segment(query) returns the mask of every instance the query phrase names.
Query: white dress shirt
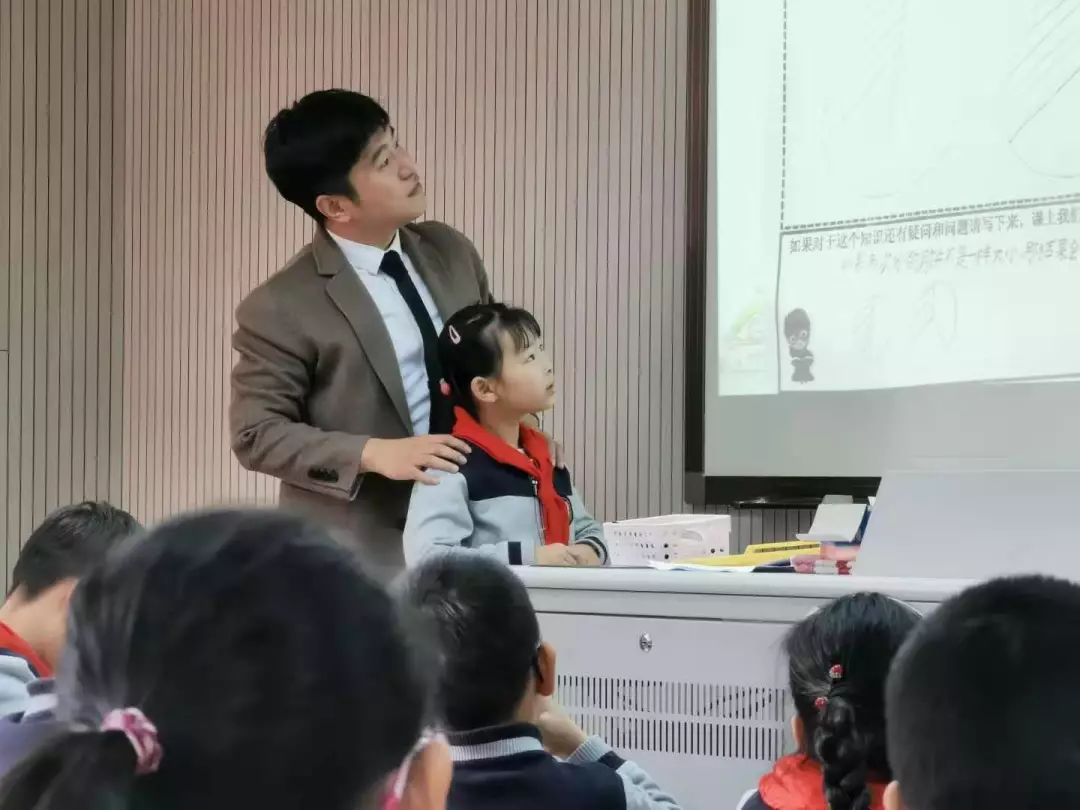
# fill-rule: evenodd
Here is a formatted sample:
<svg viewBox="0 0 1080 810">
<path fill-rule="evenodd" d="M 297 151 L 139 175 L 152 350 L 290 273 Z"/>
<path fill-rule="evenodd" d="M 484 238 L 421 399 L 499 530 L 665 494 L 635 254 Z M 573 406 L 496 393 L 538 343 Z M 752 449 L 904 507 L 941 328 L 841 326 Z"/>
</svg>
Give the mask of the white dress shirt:
<svg viewBox="0 0 1080 810">
<path fill-rule="evenodd" d="M 388 249 L 384 249 L 348 240 L 328 231 L 369 293 L 384 321 L 397 358 L 414 433 L 420 435 L 429 433 L 430 399 L 422 336 L 418 325 L 393 279 L 379 270 L 385 252 L 394 251 L 398 253 L 424 304 L 438 334 L 442 330 L 443 322 L 432 297 L 409 257 L 401 248 L 400 238 L 397 233 Z"/>
</svg>

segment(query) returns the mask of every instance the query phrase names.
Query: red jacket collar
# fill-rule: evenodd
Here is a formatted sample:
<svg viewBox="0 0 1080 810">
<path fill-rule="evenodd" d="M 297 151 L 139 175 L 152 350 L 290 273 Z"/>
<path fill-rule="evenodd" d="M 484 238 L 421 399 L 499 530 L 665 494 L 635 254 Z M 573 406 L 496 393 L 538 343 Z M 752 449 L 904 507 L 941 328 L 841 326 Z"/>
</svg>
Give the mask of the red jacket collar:
<svg viewBox="0 0 1080 810">
<path fill-rule="evenodd" d="M 519 443 L 525 454 L 485 428 L 464 409 L 459 406 L 454 408 L 455 422 L 452 434 L 481 449 L 496 461 L 515 467 L 527 473 L 535 479 L 539 478 L 541 467 L 551 464 L 550 454 L 547 442 L 543 435 L 525 425 L 520 426 Z"/>
<path fill-rule="evenodd" d="M 772 810 L 829 810 L 825 799 L 821 766 L 809 757 L 800 754 L 783 758 L 776 763 L 772 771 L 760 780 L 758 791 L 764 803 Z M 871 793 L 871 810 L 882 810 L 885 784 L 871 782 L 868 786 Z"/>
<path fill-rule="evenodd" d="M 544 544 L 568 544 L 570 540 L 570 527 L 571 517 L 569 505 L 557 492 L 554 482 L 554 466 L 546 438 L 543 434 L 524 425 L 519 426 L 519 443 L 523 453 L 486 429 L 463 408 L 456 406 L 453 435 L 468 442 L 483 451 L 494 460 L 527 473 L 535 483 L 536 494 L 539 501 Z"/>
<path fill-rule="evenodd" d="M 52 668 L 27 642 L 5 623 L 0 622 L 0 649 L 24 659 L 38 678 L 48 678 L 54 675 Z"/>
</svg>

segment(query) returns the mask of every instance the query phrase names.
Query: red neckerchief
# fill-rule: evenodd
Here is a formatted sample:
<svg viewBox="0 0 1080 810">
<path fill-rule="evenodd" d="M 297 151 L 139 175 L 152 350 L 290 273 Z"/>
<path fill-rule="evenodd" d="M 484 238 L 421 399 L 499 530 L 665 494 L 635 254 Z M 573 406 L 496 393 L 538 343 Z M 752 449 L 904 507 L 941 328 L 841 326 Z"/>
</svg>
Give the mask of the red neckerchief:
<svg viewBox="0 0 1080 810">
<path fill-rule="evenodd" d="M 772 810 L 828 810 L 824 792 L 822 771 L 819 763 L 804 755 L 800 754 L 786 757 L 778 761 L 771 772 L 762 777 L 757 790 L 764 803 Z M 868 786 L 871 793 L 871 810 L 882 810 L 885 784 L 870 782 Z"/>
<path fill-rule="evenodd" d="M 524 454 L 482 426 L 462 407 L 454 407 L 455 423 L 452 434 L 482 450 L 499 463 L 511 466 L 528 474 L 534 482 L 541 509 L 544 544 L 568 544 L 570 531 L 570 513 L 568 504 L 556 491 L 554 483 L 554 466 L 546 438 L 543 434 L 524 425 L 520 426 L 519 442 Z"/>
<path fill-rule="evenodd" d="M 42 678 L 51 678 L 54 674 L 52 668 L 36 652 L 28 643 L 5 623 L 0 622 L 0 650 L 5 650 L 22 658 L 27 662 L 37 677 Z"/>
</svg>

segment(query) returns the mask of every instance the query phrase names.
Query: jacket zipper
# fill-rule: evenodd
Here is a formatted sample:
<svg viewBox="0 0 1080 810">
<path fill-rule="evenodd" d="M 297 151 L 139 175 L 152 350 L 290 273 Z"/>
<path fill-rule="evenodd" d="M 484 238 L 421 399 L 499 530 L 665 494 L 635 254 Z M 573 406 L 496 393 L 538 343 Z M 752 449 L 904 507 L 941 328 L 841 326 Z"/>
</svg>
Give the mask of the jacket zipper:
<svg viewBox="0 0 1080 810">
<path fill-rule="evenodd" d="M 546 528 L 544 524 L 542 505 L 539 498 L 538 486 L 538 482 L 535 478 L 531 478 L 531 482 L 534 490 L 534 499 L 536 504 L 537 516 L 537 522 L 540 533 L 540 545 L 546 545 Z"/>
</svg>

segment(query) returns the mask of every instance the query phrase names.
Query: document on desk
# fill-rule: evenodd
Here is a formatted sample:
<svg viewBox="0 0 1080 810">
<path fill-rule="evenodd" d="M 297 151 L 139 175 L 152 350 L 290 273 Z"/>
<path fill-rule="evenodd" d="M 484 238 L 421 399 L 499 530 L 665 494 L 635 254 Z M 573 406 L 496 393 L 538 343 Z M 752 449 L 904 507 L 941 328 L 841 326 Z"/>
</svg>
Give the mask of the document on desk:
<svg viewBox="0 0 1080 810">
<path fill-rule="evenodd" d="M 797 540 L 821 542 L 852 542 L 857 536 L 867 508 L 865 504 L 821 504 L 816 511 L 812 524 L 808 532 L 796 534 Z"/>
<path fill-rule="evenodd" d="M 694 571 L 730 573 L 747 573 L 752 571 L 759 563 L 753 565 L 735 566 L 705 565 L 701 564 L 657 561 L 649 561 L 650 568 L 665 571 Z"/>
</svg>

